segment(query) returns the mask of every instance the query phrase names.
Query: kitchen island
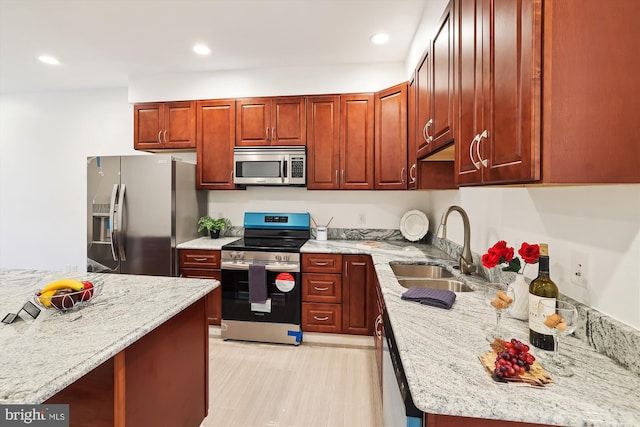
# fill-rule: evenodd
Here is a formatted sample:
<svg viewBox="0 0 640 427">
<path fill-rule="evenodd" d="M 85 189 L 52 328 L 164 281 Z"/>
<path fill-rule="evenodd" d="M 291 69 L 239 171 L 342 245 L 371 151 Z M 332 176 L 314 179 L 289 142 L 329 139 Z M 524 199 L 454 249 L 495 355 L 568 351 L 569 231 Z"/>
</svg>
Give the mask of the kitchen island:
<svg viewBox="0 0 640 427">
<path fill-rule="evenodd" d="M 90 281 L 103 288 L 86 307 L 65 313 L 44 309 L 35 320 L 23 312 L 13 324 L 0 324 L 0 344 L 2 348 L 2 362 L 0 366 L 0 404 L 66 403 L 70 405 L 71 425 L 113 426 L 170 425 L 199 426 L 206 415 L 208 406 L 208 332 L 205 301 L 206 295 L 219 285 L 219 281 L 148 276 L 51 272 L 27 270 L 0 270 L 0 314 L 14 313 L 39 290 L 54 279 L 69 278 Z"/>
<path fill-rule="evenodd" d="M 482 290 L 485 282 L 479 275 L 463 276 L 453 267 L 458 263 L 435 246 L 401 241 L 391 241 L 377 248 L 367 249 L 361 242 L 352 240 L 337 240 L 321 241 L 311 240 L 300 249 L 304 253 L 370 254 L 372 258 L 411 394 L 416 407 L 424 413 L 427 426 L 495 425 L 496 420 L 536 424 L 576 426 L 640 426 L 640 377 L 636 368 L 640 363 L 637 349 L 640 333 L 630 328 L 624 330 L 628 339 L 613 342 L 614 330 L 605 328 L 612 323 L 601 322 L 598 314 L 582 306 L 580 312 L 596 322 L 592 322 L 588 334 L 608 335 L 609 343 L 620 351 L 634 356 L 632 369 L 626 369 L 598 352 L 585 341 L 574 337 L 565 337 L 561 343 L 561 353 L 573 361 L 574 377 L 551 376 L 555 382 L 542 388 L 494 382 L 477 357 L 491 349 L 485 338 L 486 329 L 495 324 L 495 313 L 484 301 Z M 452 308 L 447 310 L 402 300 L 401 295 L 407 290 L 400 285 L 390 266 L 392 262 L 438 264 L 446 268 L 476 291 L 459 293 Z M 528 323 L 504 315 L 502 325 L 504 336 L 528 342 Z M 547 353 L 532 346 L 531 351 L 543 364 Z"/>
</svg>

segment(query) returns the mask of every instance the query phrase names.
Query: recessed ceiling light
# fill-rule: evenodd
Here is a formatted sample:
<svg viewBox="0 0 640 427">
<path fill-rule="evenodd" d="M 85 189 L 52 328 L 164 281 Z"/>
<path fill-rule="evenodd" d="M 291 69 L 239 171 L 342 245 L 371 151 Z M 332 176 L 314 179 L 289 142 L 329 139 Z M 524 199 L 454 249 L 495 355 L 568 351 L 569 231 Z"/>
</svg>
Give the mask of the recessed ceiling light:
<svg viewBox="0 0 640 427">
<path fill-rule="evenodd" d="M 206 55 L 210 54 L 210 49 L 205 45 L 201 44 L 197 44 L 193 47 L 193 51 L 198 54 L 201 55 Z"/>
<path fill-rule="evenodd" d="M 372 36 L 371 35 L 370 41 L 371 43 L 380 45 L 385 44 L 389 41 L 390 38 L 388 34 L 384 33 L 379 33 Z"/>
<path fill-rule="evenodd" d="M 42 55 L 37 58 L 42 62 L 51 65 L 59 65 L 59 61 L 54 57 L 49 55 Z"/>
</svg>

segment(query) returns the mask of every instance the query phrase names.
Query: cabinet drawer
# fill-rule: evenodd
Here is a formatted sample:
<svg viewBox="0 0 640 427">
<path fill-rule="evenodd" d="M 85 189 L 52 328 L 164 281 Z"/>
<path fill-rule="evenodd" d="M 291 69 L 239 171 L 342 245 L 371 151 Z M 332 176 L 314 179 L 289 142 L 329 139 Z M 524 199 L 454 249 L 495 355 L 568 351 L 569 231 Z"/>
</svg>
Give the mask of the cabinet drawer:
<svg viewBox="0 0 640 427">
<path fill-rule="evenodd" d="M 215 279 L 221 281 L 221 270 L 206 269 L 182 268 L 180 268 L 180 277 L 187 278 L 196 278 L 211 279 Z"/>
<path fill-rule="evenodd" d="M 302 255 L 302 272 L 327 273 L 342 273 L 342 255 L 338 254 L 316 254 L 306 253 Z"/>
<path fill-rule="evenodd" d="M 340 304 L 328 304 L 306 303 L 302 303 L 302 330 L 308 332 L 340 333 L 342 329 L 342 310 Z"/>
<path fill-rule="evenodd" d="M 179 252 L 179 266 L 182 268 L 205 268 L 220 269 L 220 250 L 207 250 L 185 249 L 181 249 Z"/>
<path fill-rule="evenodd" d="M 340 303 L 342 299 L 342 284 L 341 275 L 335 274 L 327 274 L 305 273 L 302 276 L 302 302 L 308 302 L 331 303 Z"/>
</svg>

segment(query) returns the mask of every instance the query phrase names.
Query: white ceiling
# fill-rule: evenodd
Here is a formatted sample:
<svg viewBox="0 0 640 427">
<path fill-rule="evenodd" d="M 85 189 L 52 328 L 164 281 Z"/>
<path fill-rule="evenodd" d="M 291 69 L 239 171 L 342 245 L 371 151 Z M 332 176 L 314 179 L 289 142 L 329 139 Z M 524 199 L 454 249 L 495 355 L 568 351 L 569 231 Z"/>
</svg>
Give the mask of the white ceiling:
<svg viewBox="0 0 640 427">
<path fill-rule="evenodd" d="M 428 0 L 0 0 L 0 89 L 1 93 L 118 86 L 126 87 L 128 75 L 301 66 L 353 64 L 404 61 Z M 388 32 L 392 38 L 386 46 L 376 46 L 369 43 L 369 36 L 380 31 Z M 206 43 L 211 49 L 211 55 L 204 57 L 194 54 L 191 47 L 196 43 Z M 36 57 L 43 54 L 54 55 L 62 63 L 57 66 L 48 66 L 39 62 Z"/>
</svg>

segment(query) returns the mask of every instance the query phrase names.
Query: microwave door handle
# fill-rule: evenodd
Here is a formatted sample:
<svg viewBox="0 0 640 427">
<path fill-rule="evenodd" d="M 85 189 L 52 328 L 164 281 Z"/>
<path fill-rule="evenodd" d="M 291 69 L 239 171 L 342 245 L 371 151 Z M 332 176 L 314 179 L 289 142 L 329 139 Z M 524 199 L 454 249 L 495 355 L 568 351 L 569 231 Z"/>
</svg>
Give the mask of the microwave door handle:
<svg viewBox="0 0 640 427">
<path fill-rule="evenodd" d="M 118 199 L 118 207 L 117 211 L 118 223 L 118 232 L 117 230 L 119 256 L 121 261 L 126 261 L 126 256 L 123 243 L 124 242 L 123 235 L 125 231 L 122 226 L 123 224 L 122 220 L 125 202 L 125 184 L 122 184 Z"/>
<path fill-rule="evenodd" d="M 281 163 L 280 161 L 281 171 L 280 169 L 281 177 L 281 181 L 284 185 L 285 181 L 285 168 L 286 156 L 282 156 Z"/>
<path fill-rule="evenodd" d="M 119 186 L 118 184 L 114 184 L 113 186 L 110 204 L 109 216 L 110 232 L 110 245 L 112 256 L 114 261 L 119 261 L 117 251 L 117 224 L 115 220 L 115 211 L 117 208 L 117 201 Z"/>
</svg>

